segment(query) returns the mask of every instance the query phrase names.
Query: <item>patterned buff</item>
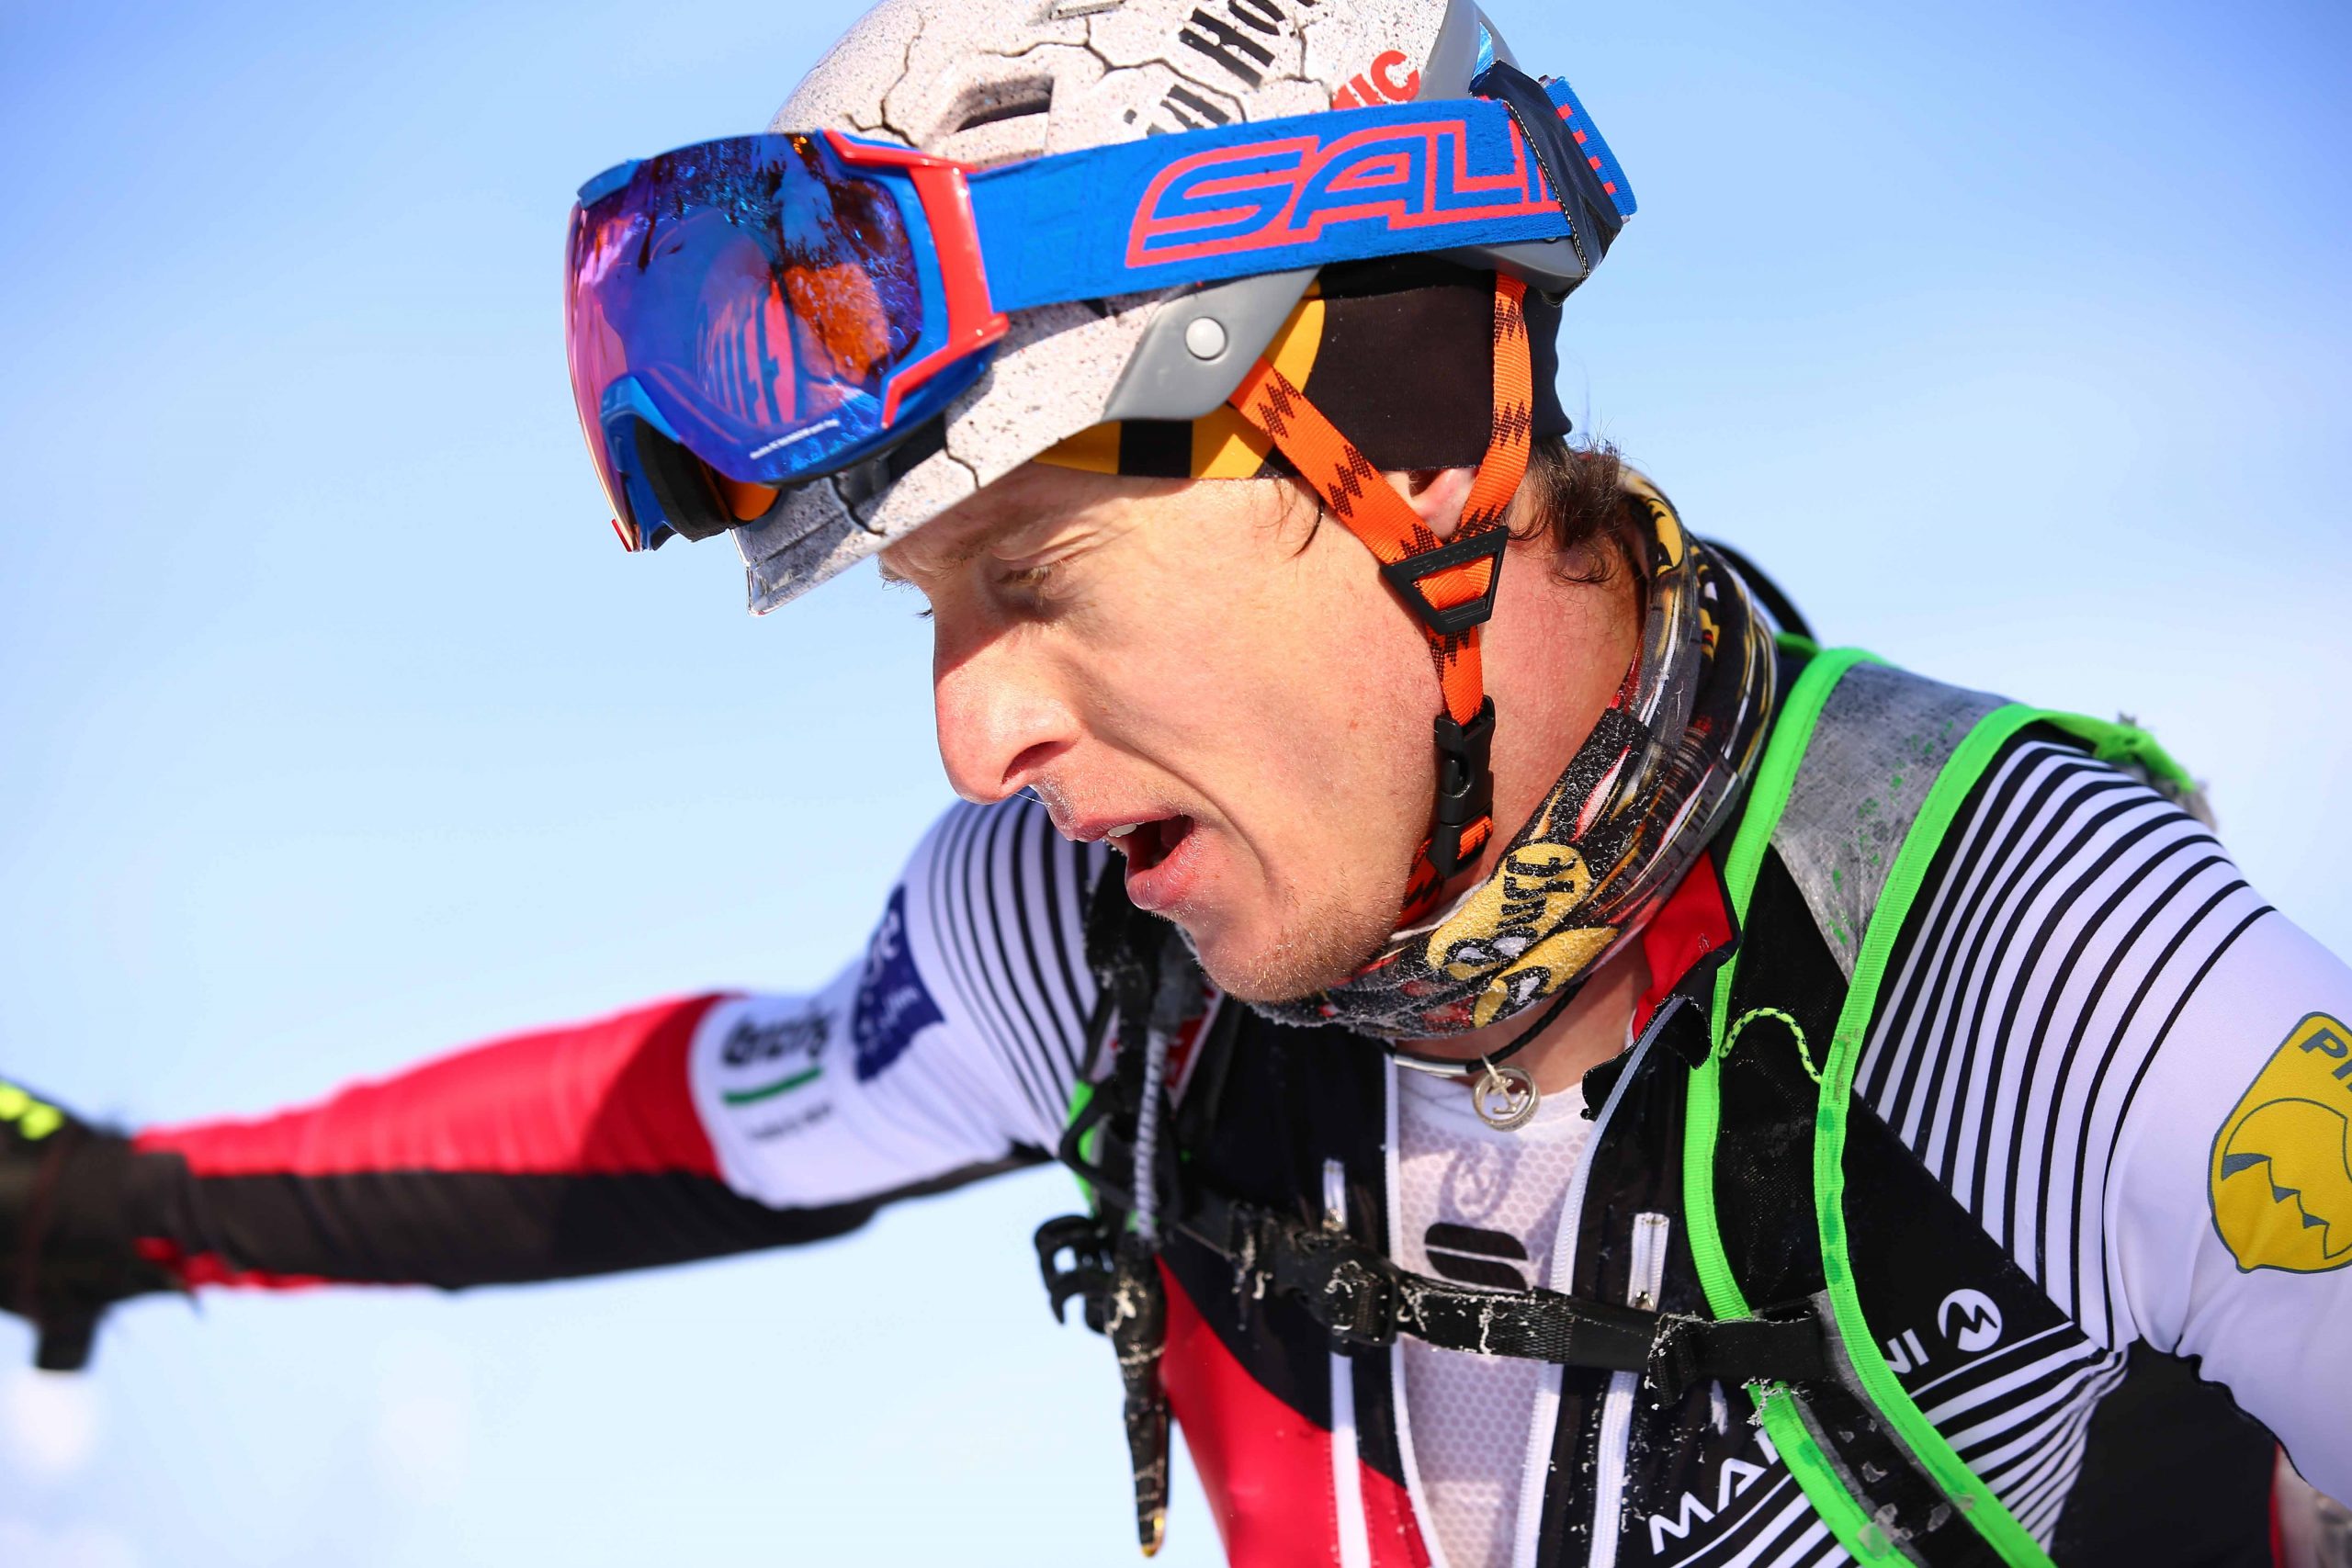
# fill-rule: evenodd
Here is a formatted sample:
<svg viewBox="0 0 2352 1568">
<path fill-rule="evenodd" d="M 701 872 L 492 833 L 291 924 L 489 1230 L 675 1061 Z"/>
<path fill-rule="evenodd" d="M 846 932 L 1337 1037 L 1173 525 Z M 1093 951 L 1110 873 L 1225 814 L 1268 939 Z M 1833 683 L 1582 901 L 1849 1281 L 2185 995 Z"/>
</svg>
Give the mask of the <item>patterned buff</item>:
<svg viewBox="0 0 2352 1568">
<path fill-rule="evenodd" d="M 1642 649 L 1619 694 L 1488 878 L 1434 921 L 1397 933 L 1380 955 L 1343 986 L 1317 996 L 1261 1008 L 1272 1018 L 1304 1025 L 1335 1022 L 1357 1033 L 1395 1040 L 1458 1034 L 1512 1016 L 1576 982 L 1635 935 L 1724 823 L 1758 758 L 1775 694 L 1772 641 L 1736 576 L 1709 547 L 1689 536 L 1665 496 L 1628 468 L 1623 487 L 1647 520 L 1647 605 Z"/>
</svg>

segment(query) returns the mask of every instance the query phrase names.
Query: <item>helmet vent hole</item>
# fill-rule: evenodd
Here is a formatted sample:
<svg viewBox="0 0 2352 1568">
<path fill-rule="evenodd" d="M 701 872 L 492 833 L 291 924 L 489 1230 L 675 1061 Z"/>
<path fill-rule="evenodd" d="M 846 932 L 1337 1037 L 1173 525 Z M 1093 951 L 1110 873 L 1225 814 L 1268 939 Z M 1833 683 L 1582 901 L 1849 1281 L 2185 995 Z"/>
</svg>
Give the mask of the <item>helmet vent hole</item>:
<svg viewBox="0 0 2352 1568">
<path fill-rule="evenodd" d="M 1048 76 L 1019 81 L 992 83 L 968 91 L 949 118 L 950 135 L 1015 119 L 1049 114 L 1052 107 L 1053 79 Z"/>
</svg>

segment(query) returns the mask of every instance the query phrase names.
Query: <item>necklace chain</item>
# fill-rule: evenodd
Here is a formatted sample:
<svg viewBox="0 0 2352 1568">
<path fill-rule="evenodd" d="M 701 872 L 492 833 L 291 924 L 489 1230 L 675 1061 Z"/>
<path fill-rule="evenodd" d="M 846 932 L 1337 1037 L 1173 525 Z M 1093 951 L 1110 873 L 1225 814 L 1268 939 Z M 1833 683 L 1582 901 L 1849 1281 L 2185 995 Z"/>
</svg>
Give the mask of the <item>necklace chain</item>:
<svg viewBox="0 0 2352 1568">
<path fill-rule="evenodd" d="M 1538 1019 L 1498 1051 L 1466 1061 L 1432 1056 L 1387 1043 L 1385 1047 L 1399 1065 L 1433 1075 L 1450 1077 L 1468 1075 L 1475 1066 L 1483 1066 L 1484 1072 L 1472 1081 L 1470 1091 L 1475 1112 L 1489 1125 L 1507 1132 L 1524 1125 L 1534 1117 L 1542 1098 L 1532 1075 L 1521 1067 L 1502 1066 L 1551 1027 L 1582 988 L 1580 984 L 1571 984 L 1544 1010 Z"/>
</svg>

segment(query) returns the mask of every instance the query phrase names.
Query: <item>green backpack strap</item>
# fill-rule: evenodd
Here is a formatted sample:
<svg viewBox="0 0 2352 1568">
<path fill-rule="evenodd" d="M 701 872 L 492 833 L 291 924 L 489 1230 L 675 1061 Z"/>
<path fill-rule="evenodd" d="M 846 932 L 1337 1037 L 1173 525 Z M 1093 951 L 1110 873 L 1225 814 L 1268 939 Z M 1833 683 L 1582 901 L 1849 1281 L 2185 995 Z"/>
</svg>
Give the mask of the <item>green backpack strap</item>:
<svg viewBox="0 0 2352 1568">
<path fill-rule="evenodd" d="M 2029 724 L 2049 724 L 2078 738 L 2101 760 L 2131 766 L 2176 790 L 2189 787 L 2187 773 L 2144 732 L 2133 727 L 2010 703 L 1980 719 L 1944 762 L 1895 858 L 1865 934 L 1826 1059 L 1815 1072 L 1820 1087 L 1812 1185 L 1828 1299 L 1840 1343 L 1862 1392 L 1931 1480 L 2006 1563 L 2050 1568 L 2050 1557 L 1957 1454 L 1902 1387 L 1865 1319 L 1853 1280 L 1844 1214 L 1844 1158 L 1854 1071 L 1872 1018 L 1889 957 L 1934 855 L 1959 809 L 2000 749 Z M 1859 663 L 1880 661 L 1858 649 L 1815 652 L 1792 686 L 1758 767 L 1747 809 L 1723 871 L 1735 918 L 1744 923 L 1763 861 L 1825 706 L 1839 681 Z M 1728 1018 L 1737 955 L 1717 975 L 1711 1018 L 1712 1050 L 1692 1076 L 1686 1119 L 1684 1169 L 1687 1224 L 1702 1285 L 1719 1319 L 1753 1315 L 1724 1247 L 1715 1207 L 1714 1166 L 1722 1112 L 1721 1065 L 1738 1032 Z M 1838 1467 L 1809 1431 L 1794 1394 L 1783 1384 L 1749 1384 L 1762 1426 L 1818 1514 L 1850 1554 L 1864 1563 L 1905 1562 L 1905 1553 L 1849 1489 Z"/>
<path fill-rule="evenodd" d="M 1829 694 L 1850 668 L 1873 658 L 1857 649 L 1814 652 L 1781 705 L 1750 791 L 1750 800 L 1722 871 L 1735 920 L 1744 924 L 1765 852 L 1792 792 L 1795 776 Z M 1722 1114 L 1721 1058 L 1726 1047 L 1732 964 L 1718 974 L 1712 1010 L 1709 1055 L 1692 1073 L 1686 1111 L 1684 1165 L 1686 1221 L 1698 1274 L 1712 1311 L 1722 1320 L 1754 1315 L 1731 1268 L 1721 1235 L 1715 1200 L 1715 1153 Z M 1762 1427 L 1817 1513 L 1843 1546 L 1860 1562 L 1901 1562 L 1901 1553 L 1851 1493 L 1807 1429 L 1785 1384 L 1756 1382 L 1747 1386 Z M 1841 1321 L 1840 1337 L 1852 1337 Z"/>
</svg>

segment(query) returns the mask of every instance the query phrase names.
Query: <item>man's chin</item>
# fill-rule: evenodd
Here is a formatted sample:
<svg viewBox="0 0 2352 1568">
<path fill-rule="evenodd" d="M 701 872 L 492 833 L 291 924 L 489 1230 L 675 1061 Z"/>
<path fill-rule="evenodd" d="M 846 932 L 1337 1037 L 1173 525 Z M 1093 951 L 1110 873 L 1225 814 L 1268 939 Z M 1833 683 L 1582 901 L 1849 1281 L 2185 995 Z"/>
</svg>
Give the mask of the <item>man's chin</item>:
<svg viewBox="0 0 2352 1568">
<path fill-rule="evenodd" d="M 1226 921 L 1196 920 L 1179 913 L 1176 920 L 1208 979 L 1225 993 L 1248 1004 L 1274 1004 L 1298 1001 L 1342 985 L 1375 955 L 1388 933 L 1385 921 L 1368 935 L 1359 928 L 1363 923 L 1330 919 L 1293 922 L 1283 929 L 1265 931 Z"/>
</svg>

